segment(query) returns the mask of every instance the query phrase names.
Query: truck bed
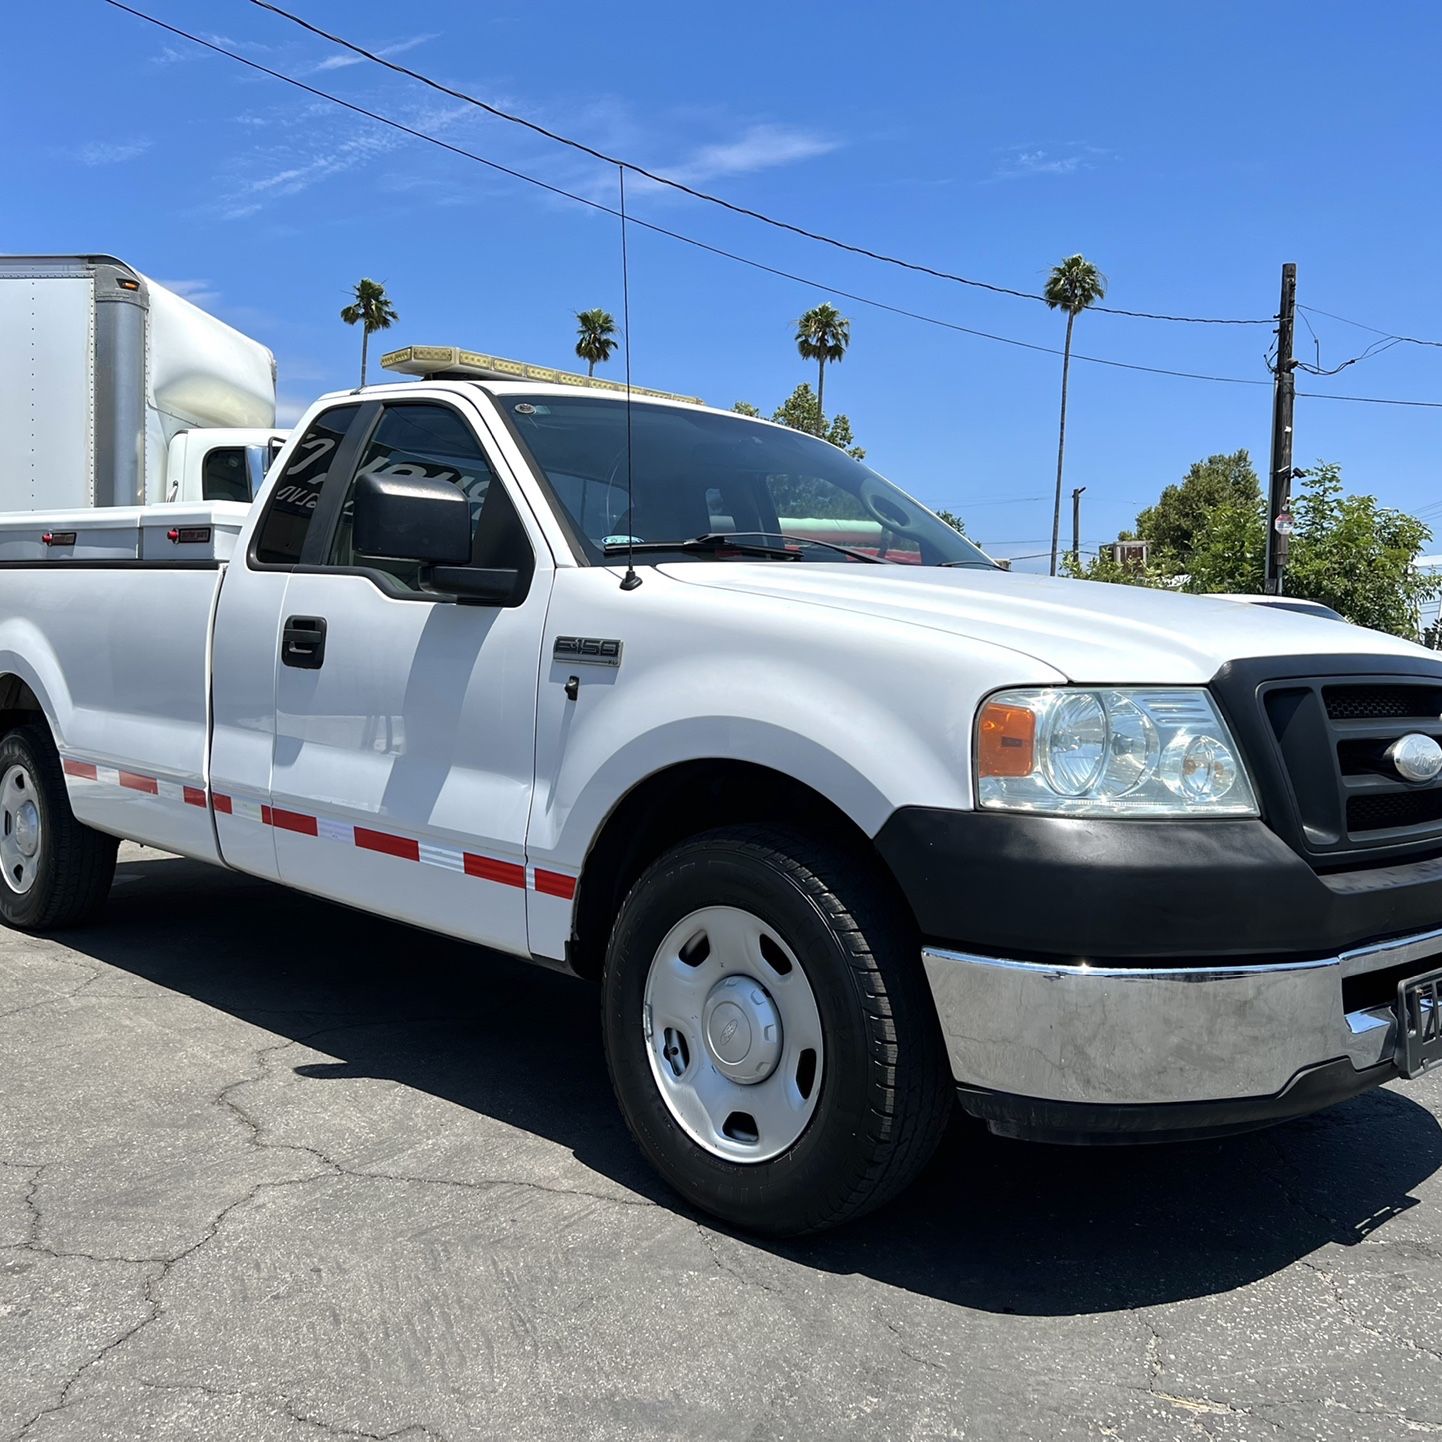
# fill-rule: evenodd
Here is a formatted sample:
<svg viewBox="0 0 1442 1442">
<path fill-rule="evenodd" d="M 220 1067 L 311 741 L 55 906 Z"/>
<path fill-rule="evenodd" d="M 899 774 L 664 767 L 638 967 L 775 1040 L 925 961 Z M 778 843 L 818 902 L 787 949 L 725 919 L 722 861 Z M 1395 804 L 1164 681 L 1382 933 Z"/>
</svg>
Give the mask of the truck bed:
<svg viewBox="0 0 1442 1442">
<path fill-rule="evenodd" d="M 208 804 L 209 654 L 213 614 L 222 573 L 249 508 L 231 502 L 0 515 L 0 673 L 15 673 L 53 703 L 55 739 L 63 755 L 74 809 L 80 820 L 98 829 L 212 862 L 219 858 Z"/>
</svg>

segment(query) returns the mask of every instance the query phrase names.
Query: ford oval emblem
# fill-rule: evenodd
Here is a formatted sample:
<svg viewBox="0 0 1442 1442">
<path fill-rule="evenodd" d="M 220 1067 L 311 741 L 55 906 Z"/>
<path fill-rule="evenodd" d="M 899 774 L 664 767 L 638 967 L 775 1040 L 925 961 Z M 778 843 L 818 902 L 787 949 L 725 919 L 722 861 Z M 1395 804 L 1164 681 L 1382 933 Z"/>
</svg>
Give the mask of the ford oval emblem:
<svg viewBox="0 0 1442 1442">
<path fill-rule="evenodd" d="M 1397 771 L 1404 779 L 1414 782 L 1428 782 L 1436 778 L 1442 771 L 1442 746 L 1432 737 L 1417 733 L 1412 733 L 1397 740 L 1388 748 L 1387 756 Z"/>
</svg>

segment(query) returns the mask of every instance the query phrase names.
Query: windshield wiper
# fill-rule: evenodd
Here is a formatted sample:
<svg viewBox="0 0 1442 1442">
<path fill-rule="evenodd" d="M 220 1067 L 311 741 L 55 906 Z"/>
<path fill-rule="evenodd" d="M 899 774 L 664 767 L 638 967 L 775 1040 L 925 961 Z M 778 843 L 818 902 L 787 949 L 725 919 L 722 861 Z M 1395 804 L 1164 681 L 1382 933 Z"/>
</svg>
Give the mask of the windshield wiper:
<svg viewBox="0 0 1442 1442">
<path fill-rule="evenodd" d="M 858 549 L 837 543 L 805 536 L 799 536 L 787 533 L 758 531 L 743 531 L 737 532 L 725 533 L 725 539 L 732 540 L 739 536 L 754 536 L 774 538 L 793 545 L 802 545 L 819 547 L 845 555 L 853 559 L 874 564 L 894 564 Z"/>
<path fill-rule="evenodd" d="M 717 533 L 707 533 L 693 538 L 663 541 L 608 542 L 602 546 L 603 554 L 609 557 L 633 554 L 650 554 L 674 552 L 689 552 L 712 553 L 728 549 L 749 556 L 762 556 L 793 561 L 801 559 L 799 553 L 794 549 L 738 540 L 732 535 Z"/>
</svg>

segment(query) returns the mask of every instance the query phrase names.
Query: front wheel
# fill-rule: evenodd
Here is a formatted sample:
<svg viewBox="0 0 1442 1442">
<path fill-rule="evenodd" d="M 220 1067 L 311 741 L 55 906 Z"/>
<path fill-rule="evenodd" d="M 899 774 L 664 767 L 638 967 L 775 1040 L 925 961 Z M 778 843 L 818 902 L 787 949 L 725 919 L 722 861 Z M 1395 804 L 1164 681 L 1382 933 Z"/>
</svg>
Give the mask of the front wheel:
<svg viewBox="0 0 1442 1442">
<path fill-rule="evenodd" d="M 88 920 L 102 907 L 112 884 L 118 842 L 79 823 L 70 807 L 59 756 L 47 730 L 35 723 L 15 728 L 0 739 L 0 922 L 24 930 L 53 930 Z"/>
<path fill-rule="evenodd" d="M 703 835 L 668 852 L 641 877 L 622 907 L 609 945 L 604 982 L 604 1039 L 613 1086 L 631 1131 L 652 1164 L 688 1201 L 728 1221 L 762 1233 L 793 1234 L 829 1227 L 880 1205 L 903 1188 L 931 1156 L 950 1112 L 953 1092 L 910 918 L 867 862 L 802 834 L 740 826 Z"/>
</svg>

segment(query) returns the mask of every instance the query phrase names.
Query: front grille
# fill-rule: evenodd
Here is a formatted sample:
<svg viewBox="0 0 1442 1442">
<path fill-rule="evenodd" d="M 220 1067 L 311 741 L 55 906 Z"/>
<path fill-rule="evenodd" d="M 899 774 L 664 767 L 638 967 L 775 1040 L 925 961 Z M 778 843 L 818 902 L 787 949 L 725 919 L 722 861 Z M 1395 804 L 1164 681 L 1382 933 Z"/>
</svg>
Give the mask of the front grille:
<svg viewBox="0 0 1442 1442">
<path fill-rule="evenodd" d="M 1347 803 L 1347 830 L 1352 833 L 1412 827 L 1442 821 L 1442 789 L 1422 789 L 1371 795 L 1352 796 Z"/>
<path fill-rule="evenodd" d="M 1382 850 L 1436 851 L 1442 843 L 1442 779 L 1419 785 L 1400 776 L 1388 752 L 1397 739 L 1415 732 L 1442 741 L 1442 676 L 1433 673 L 1349 679 L 1299 676 L 1263 683 L 1257 691 L 1285 773 L 1285 807 L 1295 812 L 1295 842 L 1319 862 L 1357 860 Z"/>
<path fill-rule="evenodd" d="M 1331 685 L 1324 687 L 1323 692 L 1327 715 L 1332 720 L 1396 719 L 1422 717 L 1435 722 L 1442 714 L 1442 686 L 1385 684 L 1381 685 Z"/>
</svg>

